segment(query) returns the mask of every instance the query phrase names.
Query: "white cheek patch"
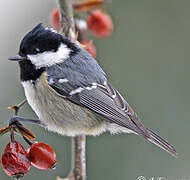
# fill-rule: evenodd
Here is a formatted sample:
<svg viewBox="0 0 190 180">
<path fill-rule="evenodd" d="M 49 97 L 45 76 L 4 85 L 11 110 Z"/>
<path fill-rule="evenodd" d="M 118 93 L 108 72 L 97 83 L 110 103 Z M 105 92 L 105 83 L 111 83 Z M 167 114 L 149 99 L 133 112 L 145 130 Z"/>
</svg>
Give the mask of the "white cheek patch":
<svg viewBox="0 0 190 180">
<path fill-rule="evenodd" d="M 69 58 L 69 55 L 71 51 L 65 44 L 61 44 L 56 52 L 53 52 L 49 51 L 33 55 L 27 55 L 27 57 L 37 68 L 38 69 L 42 67 L 45 67 L 52 66 L 52 65 L 61 63 L 68 58 Z"/>
</svg>

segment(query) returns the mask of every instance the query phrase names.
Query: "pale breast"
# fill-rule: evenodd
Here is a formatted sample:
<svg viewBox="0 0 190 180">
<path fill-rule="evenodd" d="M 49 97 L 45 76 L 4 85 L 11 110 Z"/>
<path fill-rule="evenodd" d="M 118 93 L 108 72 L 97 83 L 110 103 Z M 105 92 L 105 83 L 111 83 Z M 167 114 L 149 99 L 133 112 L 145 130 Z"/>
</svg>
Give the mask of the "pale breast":
<svg viewBox="0 0 190 180">
<path fill-rule="evenodd" d="M 83 108 L 67 100 L 62 96 L 60 95 L 47 84 L 46 77 L 46 73 L 43 73 L 40 78 L 40 79 L 35 82 L 29 81 L 22 82 L 25 92 L 26 97 L 29 104 L 32 108 L 39 118 L 41 120 L 48 124 L 48 128 L 49 130 L 57 132 L 61 134 L 72 136 L 81 134 L 98 135 L 106 130 L 106 122 L 98 118 L 89 110 L 83 107 Z"/>
</svg>

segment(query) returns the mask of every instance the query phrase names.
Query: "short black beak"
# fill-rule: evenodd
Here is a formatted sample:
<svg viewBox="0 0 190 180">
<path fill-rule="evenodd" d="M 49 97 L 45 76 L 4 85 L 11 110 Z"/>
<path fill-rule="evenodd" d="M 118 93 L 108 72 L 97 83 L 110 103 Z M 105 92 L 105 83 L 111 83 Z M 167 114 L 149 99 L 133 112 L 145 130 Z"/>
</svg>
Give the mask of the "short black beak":
<svg viewBox="0 0 190 180">
<path fill-rule="evenodd" d="M 26 57 L 23 57 L 18 54 L 16 56 L 10 57 L 9 56 L 8 60 L 15 61 L 21 61 L 26 59 Z"/>
</svg>

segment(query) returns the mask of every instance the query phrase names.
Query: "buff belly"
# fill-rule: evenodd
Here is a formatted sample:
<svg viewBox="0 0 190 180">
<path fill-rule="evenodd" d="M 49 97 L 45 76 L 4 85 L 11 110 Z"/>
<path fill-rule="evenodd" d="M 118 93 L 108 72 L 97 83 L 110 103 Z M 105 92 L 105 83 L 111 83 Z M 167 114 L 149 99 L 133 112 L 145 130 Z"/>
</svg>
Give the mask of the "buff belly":
<svg viewBox="0 0 190 180">
<path fill-rule="evenodd" d="M 26 81 L 22 82 L 25 92 L 26 97 L 29 104 L 37 115 L 41 121 L 45 122 L 48 126 L 46 127 L 50 130 L 58 133 L 64 135 L 73 136 L 82 134 L 89 135 L 98 135 L 107 130 L 108 122 L 97 117 L 94 113 L 87 109 L 83 107 L 83 108 L 67 100 L 62 96 L 60 95 L 49 86 L 48 85 L 46 79 L 46 73 L 43 73 L 40 78 L 34 83 L 31 81 Z"/>
</svg>

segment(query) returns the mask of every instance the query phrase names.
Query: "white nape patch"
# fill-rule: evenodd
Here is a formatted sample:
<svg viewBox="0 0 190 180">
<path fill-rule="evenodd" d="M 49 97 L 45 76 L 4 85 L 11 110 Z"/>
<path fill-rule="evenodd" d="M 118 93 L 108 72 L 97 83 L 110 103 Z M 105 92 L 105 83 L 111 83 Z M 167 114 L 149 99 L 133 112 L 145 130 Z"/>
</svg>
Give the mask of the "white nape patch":
<svg viewBox="0 0 190 180">
<path fill-rule="evenodd" d="M 65 78 L 63 79 L 59 79 L 58 82 L 60 83 L 64 83 L 69 81 L 69 80 Z"/>
<path fill-rule="evenodd" d="M 76 19 L 75 22 L 77 27 L 82 30 L 86 30 L 87 28 L 87 24 L 85 20 L 81 19 Z"/>
<path fill-rule="evenodd" d="M 56 64 L 61 63 L 68 58 L 69 58 L 69 55 L 71 51 L 65 44 L 61 44 L 56 52 L 49 51 L 41 53 L 40 53 L 33 55 L 27 55 L 27 57 L 30 61 L 31 59 L 32 65 L 33 63 L 36 67 L 38 69 L 42 67 L 46 67 L 51 66 Z"/>
</svg>

